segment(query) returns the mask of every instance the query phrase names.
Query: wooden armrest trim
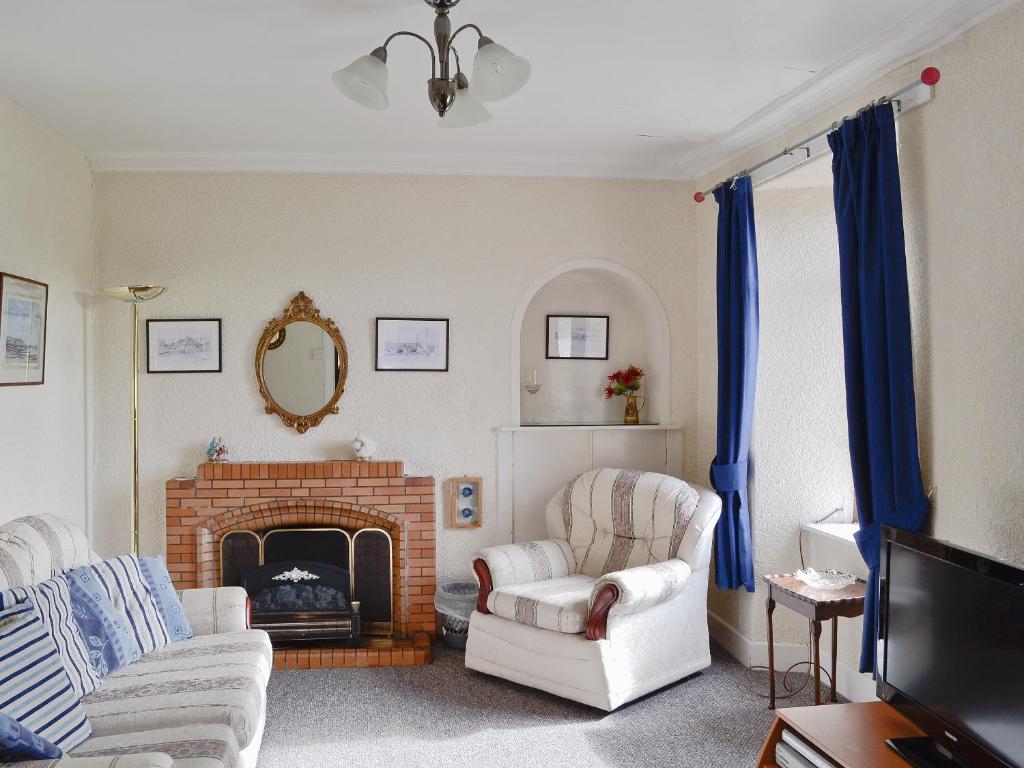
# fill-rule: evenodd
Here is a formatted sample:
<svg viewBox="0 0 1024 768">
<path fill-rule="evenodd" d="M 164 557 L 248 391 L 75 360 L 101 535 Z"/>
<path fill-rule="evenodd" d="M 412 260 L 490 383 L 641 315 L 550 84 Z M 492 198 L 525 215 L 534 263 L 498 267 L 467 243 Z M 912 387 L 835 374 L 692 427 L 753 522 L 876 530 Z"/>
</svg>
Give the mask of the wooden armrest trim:
<svg viewBox="0 0 1024 768">
<path fill-rule="evenodd" d="M 493 589 L 493 584 L 491 575 L 486 562 L 479 558 L 474 560 L 473 567 L 475 573 L 479 581 L 480 586 L 476 608 L 480 613 L 489 614 L 490 612 L 487 605 L 489 595 Z"/>
<path fill-rule="evenodd" d="M 619 600 L 619 588 L 613 584 L 605 584 L 600 590 L 594 599 L 586 626 L 586 638 L 593 641 L 604 639 L 607 633 L 607 621 L 609 609 Z"/>
<path fill-rule="evenodd" d="M 245 622 L 246 629 L 252 629 L 252 603 L 251 599 L 247 595 L 246 602 L 246 624 Z"/>
</svg>

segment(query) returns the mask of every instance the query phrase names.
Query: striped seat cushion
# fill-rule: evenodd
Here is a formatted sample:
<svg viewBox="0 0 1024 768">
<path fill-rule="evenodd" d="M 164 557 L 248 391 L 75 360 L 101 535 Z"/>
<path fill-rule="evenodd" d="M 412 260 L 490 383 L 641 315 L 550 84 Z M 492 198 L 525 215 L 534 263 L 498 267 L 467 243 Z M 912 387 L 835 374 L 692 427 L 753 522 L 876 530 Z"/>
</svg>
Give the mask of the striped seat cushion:
<svg viewBox="0 0 1024 768">
<path fill-rule="evenodd" d="M 542 581 L 503 587 L 492 591 L 488 597 L 488 610 L 497 616 L 531 626 L 569 634 L 582 633 L 585 629 L 589 611 L 589 599 L 595 582 L 594 578 L 582 575 L 576 575 Z"/>
<path fill-rule="evenodd" d="M 147 730 L 108 736 L 95 736 L 74 750 L 69 757 L 78 758 L 107 756 L 112 758 L 141 753 L 161 753 L 170 757 L 175 768 L 237 768 L 239 764 L 239 750 L 231 730 L 223 725 L 211 724 L 200 724 L 192 726 Z M 121 765 L 119 760 L 111 760 L 110 765 Z"/>
<path fill-rule="evenodd" d="M 59 656 L 53 640 L 47 632 L 35 607 L 30 601 L 0 611 L 0 709 L 26 728 L 65 751 L 79 744 L 90 735 L 91 729 Z"/>
<path fill-rule="evenodd" d="M 89 590 L 93 581 L 100 585 L 107 596 L 125 617 L 136 641 L 143 654 L 151 652 L 166 645 L 169 640 L 166 628 L 160 617 L 155 601 L 142 573 L 138 558 L 134 555 L 123 555 L 77 569 L 69 575 Z"/>
<path fill-rule="evenodd" d="M 230 727 L 240 748 L 247 747 L 255 735 L 265 708 L 264 682 L 252 669 L 229 666 L 185 667 L 172 671 L 140 671 L 136 668 L 145 665 L 141 662 L 126 667 L 104 680 L 99 689 L 82 700 L 94 734 L 98 736 L 125 734 L 143 730 L 204 724 L 218 724 Z"/>
<path fill-rule="evenodd" d="M 33 586 L 19 587 L 0 593 L 0 610 L 11 607 L 16 604 L 31 601 L 36 607 L 43 625 L 54 641 L 77 699 L 97 689 L 100 677 L 89 660 L 89 652 L 74 620 L 72 602 L 67 582 L 61 575 Z"/>
</svg>

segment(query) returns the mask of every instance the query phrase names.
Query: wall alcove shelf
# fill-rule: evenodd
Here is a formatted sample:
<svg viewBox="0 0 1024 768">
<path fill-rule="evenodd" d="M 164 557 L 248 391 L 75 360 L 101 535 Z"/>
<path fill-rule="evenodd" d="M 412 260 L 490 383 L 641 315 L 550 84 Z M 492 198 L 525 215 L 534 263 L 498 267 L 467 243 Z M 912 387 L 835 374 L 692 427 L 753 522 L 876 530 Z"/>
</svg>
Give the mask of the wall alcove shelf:
<svg viewBox="0 0 1024 768">
<path fill-rule="evenodd" d="M 617 262 L 597 259 L 576 259 L 558 264 L 538 276 L 526 289 L 516 306 L 511 324 L 509 386 L 511 424 L 517 426 L 613 426 L 621 422 L 625 404 L 623 398 L 603 399 L 602 392 L 610 372 L 636 364 L 647 372 L 640 394 L 646 399 L 640 419 L 651 424 L 667 423 L 669 416 L 670 363 L 668 318 L 658 295 L 642 276 Z M 608 360 L 547 359 L 547 315 L 591 315 L 608 317 Z M 524 388 L 523 373 L 525 368 L 536 369 L 540 376 L 540 391 L 530 395 Z"/>
</svg>

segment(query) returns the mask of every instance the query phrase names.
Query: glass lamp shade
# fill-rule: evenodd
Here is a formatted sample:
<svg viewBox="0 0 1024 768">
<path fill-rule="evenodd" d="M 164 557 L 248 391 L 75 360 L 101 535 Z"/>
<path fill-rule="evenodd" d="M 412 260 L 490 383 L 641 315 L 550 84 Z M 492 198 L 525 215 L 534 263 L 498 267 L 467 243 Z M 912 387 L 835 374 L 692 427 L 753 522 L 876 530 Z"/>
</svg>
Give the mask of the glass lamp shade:
<svg viewBox="0 0 1024 768">
<path fill-rule="evenodd" d="M 332 80 L 336 88 L 342 93 L 357 103 L 370 109 L 383 110 L 389 106 L 389 100 L 387 95 L 388 73 L 386 63 L 376 56 L 369 54 L 361 57 L 345 68 L 333 73 Z"/>
<path fill-rule="evenodd" d="M 155 298 L 163 294 L 166 288 L 161 286 L 156 286 L 147 285 L 143 286 L 130 286 L 103 288 L 103 292 L 110 297 L 128 303 L 141 303 Z"/>
<path fill-rule="evenodd" d="M 471 88 L 475 97 L 482 101 L 494 101 L 506 98 L 520 90 L 529 79 L 531 72 L 531 65 L 525 58 L 515 55 L 505 47 L 484 37 L 474 59 L 473 79 Z"/>
<path fill-rule="evenodd" d="M 481 102 L 471 92 L 468 87 L 461 87 L 457 90 L 455 101 L 444 117 L 439 120 L 440 127 L 451 129 L 480 125 L 492 119 L 492 115 Z"/>
</svg>

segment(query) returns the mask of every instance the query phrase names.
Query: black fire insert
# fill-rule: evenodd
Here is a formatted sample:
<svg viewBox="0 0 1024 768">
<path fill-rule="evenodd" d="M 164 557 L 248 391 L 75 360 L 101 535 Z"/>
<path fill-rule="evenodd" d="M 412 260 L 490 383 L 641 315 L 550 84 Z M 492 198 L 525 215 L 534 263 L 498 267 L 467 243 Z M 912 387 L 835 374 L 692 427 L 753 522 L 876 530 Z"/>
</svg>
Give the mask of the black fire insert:
<svg viewBox="0 0 1024 768">
<path fill-rule="evenodd" d="M 251 601 L 251 627 L 266 630 L 275 643 L 299 640 L 357 640 L 360 635 L 360 603 L 352 600 L 350 592 L 351 576 L 348 570 L 322 562 L 303 560 L 287 560 L 272 563 L 249 570 L 241 576 L 241 585 L 246 589 Z"/>
</svg>

